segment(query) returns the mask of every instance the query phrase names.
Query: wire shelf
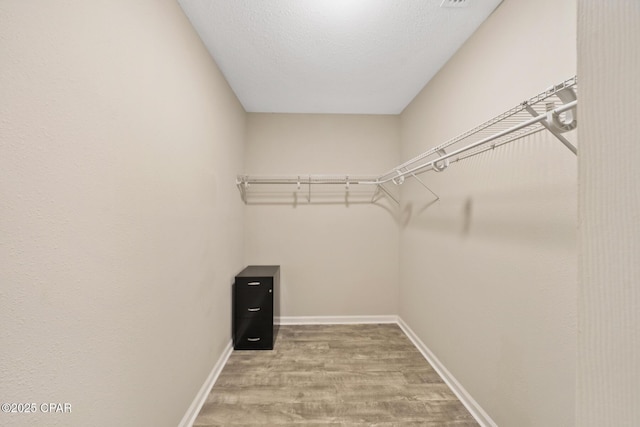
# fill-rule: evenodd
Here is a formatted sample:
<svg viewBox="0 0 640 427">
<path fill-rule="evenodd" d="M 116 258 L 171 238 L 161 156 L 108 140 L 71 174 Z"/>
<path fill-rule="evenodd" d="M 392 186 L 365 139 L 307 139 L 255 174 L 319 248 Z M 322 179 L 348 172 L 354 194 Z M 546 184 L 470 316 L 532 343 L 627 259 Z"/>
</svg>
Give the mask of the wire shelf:
<svg viewBox="0 0 640 427">
<path fill-rule="evenodd" d="M 548 129 L 545 125 L 548 113 L 556 109 L 561 109 L 577 98 L 577 77 L 574 76 L 521 103 L 515 107 L 483 123 L 470 130 L 426 151 L 411 159 L 395 167 L 379 177 L 379 181 L 384 182 L 397 179 L 403 176 L 422 173 L 431 170 L 442 170 L 446 159 L 450 163 L 462 160 L 520 139 L 526 136 Z M 561 121 L 566 120 L 566 111 L 559 113 Z M 457 150 L 461 153 L 452 156 Z M 538 117 L 539 121 L 531 120 Z M 577 152 L 573 146 L 572 152 Z"/>
<path fill-rule="evenodd" d="M 378 176 L 346 175 L 303 175 L 269 176 L 238 175 L 236 183 L 243 199 L 246 203 L 249 190 L 254 184 L 263 189 L 269 185 L 272 192 L 274 186 L 293 185 L 294 193 L 289 190 L 280 193 L 296 195 L 304 189 L 307 193 L 307 201 L 311 203 L 311 188 L 320 193 L 336 193 L 335 185 L 343 185 L 342 196 L 346 192 L 348 196 L 363 193 L 373 194 L 370 199 L 373 203 L 381 195 L 387 196 L 398 204 L 400 198 L 387 184 L 402 184 L 406 178 L 416 178 L 418 174 L 433 170 L 440 172 L 446 169 L 450 164 L 466 159 L 544 130 L 549 131 L 571 151 L 577 155 L 577 148 L 561 134 L 574 130 L 577 124 L 575 111 L 577 107 L 577 77 L 574 76 L 524 101 L 515 107 L 441 144 L 430 149 Z M 321 188 L 335 186 L 330 192 Z M 374 187 L 372 189 L 362 191 L 363 187 Z M 421 185 L 425 184 L 418 179 Z"/>
</svg>

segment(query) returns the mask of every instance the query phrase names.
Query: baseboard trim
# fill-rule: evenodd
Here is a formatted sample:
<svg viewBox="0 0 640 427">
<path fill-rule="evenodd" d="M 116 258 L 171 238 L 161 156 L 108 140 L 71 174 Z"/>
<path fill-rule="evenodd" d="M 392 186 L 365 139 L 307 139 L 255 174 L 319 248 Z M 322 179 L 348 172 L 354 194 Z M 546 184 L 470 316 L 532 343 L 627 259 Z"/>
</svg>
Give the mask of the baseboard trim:
<svg viewBox="0 0 640 427">
<path fill-rule="evenodd" d="M 497 427 L 497 425 L 491 418 L 438 359 L 432 351 L 426 346 L 409 326 L 398 316 L 397 323 L 399 326 L 416 347 L 458 398 L 476 420 L 482 427 Z"/>
<path fill-rule="evenodd" d="M 281 325 L 303 325 L 326 324 L 380 324 L 397 323 L 399 318 L 395 315 L 372 315 L 370 316 L 282 316 L 274 319 L 275 323 Z"/>
<path fill-rule="evenodd" d="M 195 421 L 211 390 L 218 378 L 233 350 L 233 345 L 231 340 L 230 340 L 199 391 L 180 423 L 178 427 L 191 427 Z"/>
</svg>

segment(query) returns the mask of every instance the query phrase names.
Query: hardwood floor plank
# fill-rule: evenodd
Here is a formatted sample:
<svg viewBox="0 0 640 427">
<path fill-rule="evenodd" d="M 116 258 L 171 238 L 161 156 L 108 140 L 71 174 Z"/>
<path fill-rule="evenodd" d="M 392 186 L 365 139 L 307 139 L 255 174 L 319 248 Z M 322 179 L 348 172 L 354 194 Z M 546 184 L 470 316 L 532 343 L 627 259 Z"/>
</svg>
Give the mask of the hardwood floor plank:
<svg viewBox="0 0 640 427">
<path fill-rule="evenodd" d="M 200 427 L 244 425 L 281 426 L 448 426 L 469 427 L 478 425 L 465 408 L 414 346 L 396 325 L 317 325 L 281 326 L 274 351 L 235 351 L 230 357 L 205 403 L 194 425 Z"/>
</svg>

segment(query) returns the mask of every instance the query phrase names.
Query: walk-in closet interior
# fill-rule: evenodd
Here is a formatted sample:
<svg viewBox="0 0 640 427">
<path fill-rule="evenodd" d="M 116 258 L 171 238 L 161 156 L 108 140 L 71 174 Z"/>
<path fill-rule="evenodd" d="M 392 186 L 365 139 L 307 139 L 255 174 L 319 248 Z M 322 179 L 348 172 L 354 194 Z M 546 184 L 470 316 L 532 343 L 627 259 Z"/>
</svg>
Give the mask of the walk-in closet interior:
<svg viewBox="0 0 640 427">
<path fill-rule="evenodd" d="M 437 391 L 459 399 L 459 425 L 506 426 L 640 426 L 640 261 L 639 125 L 640 3 L 634 0 L 406 0 L 390 2 L 379 0 L 233 0 L 1 0 L 0 13 L 0 426 L 191 426 L 233 351 L 233 284 L 246 266 L 280 266 L 247 270 L 245 283 L 258 283 L 251 273 L 268 271 L 277 287 L 277 307 L 269 312 L 281 327 L 283 346 L 309 345 L 309 349 L 286 357 L 312 364 L 313 349 L 347 346 L 326 337 L 331 323 L 355 342 L 385 323 L 370 342 L 426 361 L 444 382 Z M 291 325 L 310 325 L 318 346 Z M 436 65 L 419 72 L 428 45 Z M 232 375 L 222 376 L 220 394 L 234 386 Z M 230 372 L 244 372 L 243 360 L 230 360 Z M 330 362 L 343 369 L 360 356 L 348 352 L 350 360 Z M 303 70 L 296 77 L 278 73 L 279 67 Z M 265 346 L 267 352 L 278 351 L 277 333 Z M 366 61 L 385 48 L 390 53 L 373 64 Z M 411 387 L 395 400 L 411 402 Z M 357 44 L 361 37 L 374 37 L 375 45 Z M 342 61 L 326 62 L 330 54 L 343 54 Z M 427 9 L 441 14 L 438 19 L 421 15 Z"/>
</svg>

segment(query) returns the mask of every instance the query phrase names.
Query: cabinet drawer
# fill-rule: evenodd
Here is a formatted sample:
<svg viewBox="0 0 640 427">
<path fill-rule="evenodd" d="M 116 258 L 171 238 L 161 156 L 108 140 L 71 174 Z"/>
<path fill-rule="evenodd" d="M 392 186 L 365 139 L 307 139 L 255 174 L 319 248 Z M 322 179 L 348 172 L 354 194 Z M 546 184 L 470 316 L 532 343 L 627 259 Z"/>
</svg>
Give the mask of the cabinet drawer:
<svg viewBox="0 0 640 427">
<path fill-rule="evenodd" d="M 268 291 L 273 289 L 273 277 L 236 277 L 236 285 L 240 293 L 247 291 L 247 292 L 258 293 L 262 292 L 267 293 Z"/>
<path fill-rule="evenodd" d="M 273 315 L 273 306 L 270 301 L 254 302 L 249 302 L 245 301 L 240 303 L 237 303 L 234 309 L 234 317 L 245 317 L 249 318 L 254 317 L 262 317 L 268 320 L 268 321 L 272 321 Z"/>
<path fill-rule="evenodd" d="M 273 325 L 270 319 L 256 318 L 235 318 L 236 328 L 235 344 L 234 347 L 236 350 L 273 349 Z"/>
<path fill-rule="evenodd" d="M 234 306 L 235 316 L 267 316 L 271 317 L 273 314 L 273 283 L 272 279 L 256 278 L 239 278 L 236 282 L 235 299 Z"/>
</svg>

